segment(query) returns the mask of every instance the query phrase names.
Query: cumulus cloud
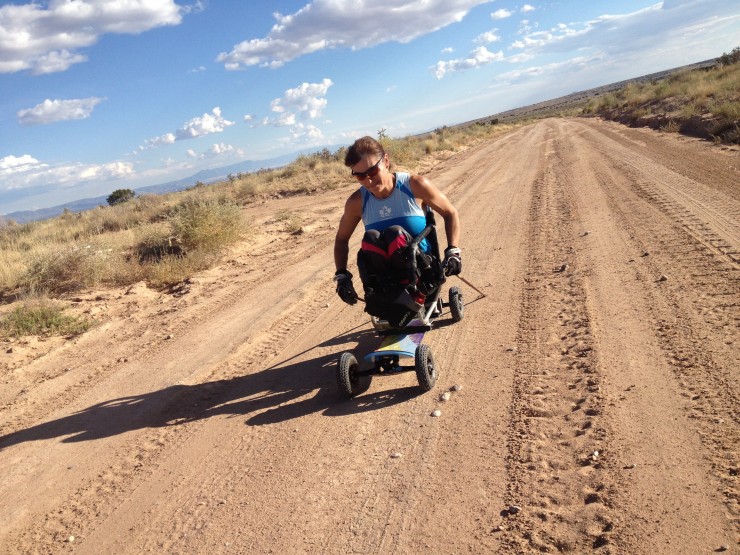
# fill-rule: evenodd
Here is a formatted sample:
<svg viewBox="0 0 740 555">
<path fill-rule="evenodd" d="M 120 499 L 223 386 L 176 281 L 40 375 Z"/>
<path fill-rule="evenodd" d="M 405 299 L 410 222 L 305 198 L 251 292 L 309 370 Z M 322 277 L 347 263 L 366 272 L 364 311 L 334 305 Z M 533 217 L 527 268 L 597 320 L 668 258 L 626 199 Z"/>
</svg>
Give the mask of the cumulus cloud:
<svg viewBox="0 0 740 555">
<path fill-rule="evenodd" d="M 502 8 L 495 11 L 495 12 L 491 13 L 491 18 L 495 20 L 504 19 L 509 17 L 513 15 L 513 14 L 510 10 L 504 9 Z"/>
<path fill-rule="evenodd" d="M 291 127 L 290 136 L 292 143 L 303 143 L 310 144 L 315 143 L 323 139 L 324 136 L 321 130 L 313 125 L 306 125 L 299 123 Z"/>
<path fill-rule="evenodd" d="M 32 108 L 21 110 L 17 113 L 18 120 L 21 125 L 43 125 L 61 121 L 84 119 L 89 118 L 95 106 L 100 103 L 103 99 L 95 97 L 81 99 L 59 100 L 58 99 L 52 100 L 48 99 Z"/>
<path fill-rule="evenodd" d="M 197 138 L 206 135 L 223 132 L 226 128 L 236 123 L 226 120 L 221 114 L 220 107 L 214 107 L 211 113 L 206 113 L 199 117 L 193 118 L 187 122 L 179 129 L 175 132 L 169 132 L 158 137 L 146 140 L 144 145 L 139 147 L 139 151 L 158 147 L 160 146 L 172 144 L 177 141 Z"/>
<path fill-rule="evenodd" d="M 494 30 L 482 33 L 475 38 L 474 41 L 477 44 L 488 44 L 502 40 L 500 36 L 496 34 L 496 28 Z"/>
<path fill-rule="evenodd" d="M 102 164 L 64 164 L 53 166 L 39 161 L 30 155 L 26 154 L 19 157 L 10 156 L 0 159 L 0 191 L 8 191 L 38 187 L 71 187 L 94 181 L 111 181 L 133 176 L 134 170 L 132 163 L 118 161 Z"/>
<path fill-rule="evenodd" d="M 442 79 L 447 73 L 475 68 L 497 61 L 503 60 L 504 56 L 502 51 L 495 53 L 490 52 L 485 46 L 480 46 L 471 52 L 467 58 L 444 61 L 438 61 L 434 69 L 434 74 L 437 79 Z"/>
<path fill-rule="evenodd" d="M 365 0 L 314 0 L 292 15 L 274 14 L 276 22 L 266 37 L 246 40 L 234 46 L 230 52 L 221 53 L 217 58 L 230 71 L 252 66 L 278 67 L 300 56 L 323 50 L 337 48 L 361 49 L 392 41 L 407 43 L 421 36 L 438 30 L 463 19 L 471 9 L 490 0 L 396 0 L 385 2 L 372 2 Z"/>
<path fill-rule="evenodd" d="M 244 153 L 243 149 L 223 143 L 213 144 L 208 150 L 200 154 L 192 149 L 188 149 L 187 152 L 188 157 L 199 160 L 226 157 L 243 157 L 245 153 Z"/>
<path fill-rule="evenodd" d="M 520 12 L 523 13 L 527 13 L 535 10 L 536 8 L 528 4 L 525 4 L 521 7 Z"/>
<path fill-rule="evenodd" d="M 114 2 L 107 0 L 77 0 L 73 1 L 57 1 L 19 5 L 7 5 L 0 7 L 0 73 L 11 73 L 29 69 L 34 74 L 52 73 L 66 70 L 73 65 L 88 60 L 78 50 L 91 46 L 104 34 L 138 34 L 160 26 L 180 24 L 184 9 L 171 0 L 131 0 Z"/>
<path fill-rule="evenodd" d="M 285 126 L 296 125 L 298 119 L 304 120 L 317 118 L 322 114 L 328 103 L 325 97 L 333 83 L 330 79 L 324 78 L 321 83 L 304 83 L 297 87 L 285 91 L 283 97 L 275 99 L 271 102 L 271 110 L 280 115 L 274 119 L 266 118 L 262 121 L 264 125 Z"/>
<path fill-rule="evenodd" d="M 19 157 L 11 155 L 0 159 L 0 176 L 7 176 L 14 173 L 25 172 L 37 168 L 45 166 L 36 159 L 29 155 L 26 154 Z"/>
<path fill-rule="evenodd" d="M 189 121 L 181 128 L 176 133 L 177 140 L 191 139 L 210 134 L 223 132 L 225 128 L 235 123 L 222 118 L 220 107 L 215 107 L 210 114 L 206 113 L 199 117 L 194 118 Z"/>
</svg>

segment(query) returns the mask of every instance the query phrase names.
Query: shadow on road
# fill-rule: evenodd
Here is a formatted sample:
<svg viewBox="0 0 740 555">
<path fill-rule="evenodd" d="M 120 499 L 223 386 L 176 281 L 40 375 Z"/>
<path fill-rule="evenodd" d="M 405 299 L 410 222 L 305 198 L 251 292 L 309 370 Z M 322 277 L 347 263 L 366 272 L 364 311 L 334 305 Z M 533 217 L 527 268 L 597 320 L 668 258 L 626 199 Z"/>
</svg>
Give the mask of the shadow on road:
<svg viewBox="0 0 740 555">
<path fill-rule="evenodd" d="M 176 385 L 148 393 L 108 400 L 72 414 L 5 435 L 0 437 L 0 450 L 20 443 L 61 437 L 63 442 L 80 442 L 113 436 L 138 429 L 175 426 L 220 415 L 239 417 L 247 416 L 246 425 L 257 426 L 278 423 L 314 413 L 320 413 L 330 417 L 339 417 L 383 409 L 409 400 L 422 393 L 418 387 L 394 388 L 394 380 L 400 380 L 399 376 L 382 376 L 374 378 L 381 383 L 370 392 L 348 401 L 340 395 L 336 382 L 336 363 L 340 353 L 333 353 L 298 362 L 290 362 L 316 349 L 355 343 L 354 353 L 370 352 L 378 342 L 377 336 L 369 329 L 353 329 L 277 365 L 238 377 L 192 385 Z"/>
</svg>

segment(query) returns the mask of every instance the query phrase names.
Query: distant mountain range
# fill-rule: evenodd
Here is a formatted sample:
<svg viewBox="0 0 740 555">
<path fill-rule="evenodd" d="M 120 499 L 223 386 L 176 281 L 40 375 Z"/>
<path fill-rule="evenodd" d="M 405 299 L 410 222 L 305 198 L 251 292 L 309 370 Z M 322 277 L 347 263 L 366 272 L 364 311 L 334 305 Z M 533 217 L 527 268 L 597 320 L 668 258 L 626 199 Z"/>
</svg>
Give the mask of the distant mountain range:
<svg viewBox="0 0 740 555">
<path fill-rule="evenodd" d="M 263 160 L 248 160 L 222 167 L 203 170 L 189 177 L 156 185 L 147 186 L 134 189 L 137 194 L 161 194 L 179 191 L 192 187 L 199 182 L 207 184 L 227 179 L 229 174 L 233 174 L 253 172 L 262 169 L 272 169 L 284 166 L 292 162 L 301 155 L 310 154 L 326 148 L 333 152 L 343 145 L 334 145 L 325 147 L 306 149 L 279 157 Z M 3 215 L 4 219 L 12 220 L 20 224 L 52 218 L 62 214 L 66 210 L 73 212 L 80 212 L 101 206 L 107 206 L 108 195 L 98 197 L 82 199 L 43 209 L 19 211 Z M 117 188 L 127 188 L 124 184 Z"/>
</svg>

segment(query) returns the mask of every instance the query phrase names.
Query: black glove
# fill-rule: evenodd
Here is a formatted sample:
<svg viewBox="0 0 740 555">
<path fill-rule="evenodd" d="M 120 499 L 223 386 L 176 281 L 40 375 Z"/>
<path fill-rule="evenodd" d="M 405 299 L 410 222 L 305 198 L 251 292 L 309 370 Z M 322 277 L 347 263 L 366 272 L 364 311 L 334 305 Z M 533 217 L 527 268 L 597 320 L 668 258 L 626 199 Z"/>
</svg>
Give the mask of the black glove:
<svg viewBox="0 0 740 555">
<path fill-rule="evenodd" d="M 462 269 L 461 251 L 458 247 L 450 246 L 444 251 L 444 257 L 443 266 L 445 271 L 445 275 L 448 276 L 456 275 L 460 274 Z"/>
<path fill-rule="evenodd" d="M 338 270 L 333 278 L 337 285 L 336 289 L 337 293 L 342 300 L 349 305 L 353 305 L 357 303 L 358 296 L 352 284 L 352 274 L 346 270 Z"/>
</svg>

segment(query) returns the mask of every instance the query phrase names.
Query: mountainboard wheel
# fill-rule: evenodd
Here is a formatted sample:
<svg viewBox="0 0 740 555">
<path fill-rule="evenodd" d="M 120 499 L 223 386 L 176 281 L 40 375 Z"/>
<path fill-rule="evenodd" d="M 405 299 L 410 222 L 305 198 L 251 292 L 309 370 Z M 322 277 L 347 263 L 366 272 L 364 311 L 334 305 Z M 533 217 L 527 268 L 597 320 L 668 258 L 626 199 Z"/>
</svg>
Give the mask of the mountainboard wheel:
<svg viewBox="0 0 740 555">
<path fill-rule="evenodd" d="M 438 377 L 438 373 L 435 367 L 431 349 L 428 345 L 420 344 L 415 351 L 415 368 L 419 384 L 424 391 L 430 391 L 434 386 Z"/>
<path fill-rule="evenodd" d="M 450 288 L 449 293 L 449 303 L 450 311 L 453 322 L 458 322 L 462 320 L 464 315 L 464 308 L 462 296 L 462 293 L 459 287 L 455 286 Z"/>
<path fill-rule="evenodd" d="M 340 357 L 337 367 L 337 374 L 338 384 L 340 391 L 345 397 L 350 398 L 354 397 L 366 391 L 370 388 L 371 378 L 369 375 L 359 375 L 359 365 L 354 355 L 349 352 L 344 352 Z"/>
</svg>

